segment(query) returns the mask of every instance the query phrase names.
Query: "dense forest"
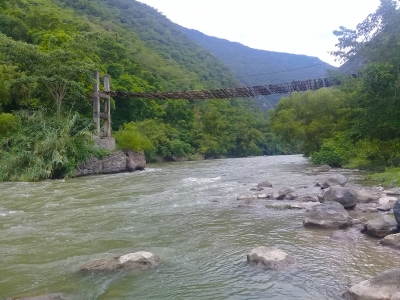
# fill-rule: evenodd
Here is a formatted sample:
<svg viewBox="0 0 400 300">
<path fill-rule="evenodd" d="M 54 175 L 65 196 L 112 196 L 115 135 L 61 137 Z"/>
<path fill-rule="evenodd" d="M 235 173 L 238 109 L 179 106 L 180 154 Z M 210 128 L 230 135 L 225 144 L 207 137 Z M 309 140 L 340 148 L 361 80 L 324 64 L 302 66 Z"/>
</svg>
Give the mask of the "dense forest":
<svg viewBox="0 0 400 300">
<path fill-rule="evenodd" d="M 179 27 L 182 32 L 186 34 L 200 45 L 211 52 L 229 67 L 232 72 L 242 85 L 247 86 L 253 86 L 271 84 L 279 84 L 310 79 L 325 78 L 328 70 L 335 70 L 336 68 L 322 61 L 317 57 L 270 51 L 253 49 L 239 43 L 206 35 L 196 30 Z M 273 108 L 283 95 L 270 95 L 268 96 L 258 96 L 256 100 L 260 107 L 265 111 Z"/>
<path fill-rule="evenodd" d="M 144 4 L 131 0 L 0 0 L 0 180 L 34 180 L 70 176 L 77 165 L 92 155 L 100 156 L 108 154 L 92 146 L 93 127 L 91 97 L 93 82 L 92 70 L 100 70 L 101 74 L 110 74 L 112 78 L 112 90 L 132 92 L 144 92 L 236 87 L 239 83 L 227 66 L 180 31 L 178 27 L 154 9 Z M 115 97 L 112 101 L 112 128 L 119 147 L 145 151 L 148 161 L 186 157 L 194 159 L 199 157 L 214 158 L 283 153 L 285 149 L 270 131 L 266 115 L 259 108 L 253 99 L 214 100 L 204 101 L 170 100 L 165 101 Z"/>
<path fill-rule="evenodd" d="M 324 89 L 315 92 L 295 93 L 279 102 L 275 109 L 270 111 L 270 124 L 276 134 L 280 136 L 291 147 L 299 150 L 316 164 L 325 163 L 335 166 L 344 166 L 382 170 L 386 167 L 387 173 L 371 176 L 389 185 L 400 185 L 400 38 L 400 10 L 395 0 L 381 0 L 379 8 L 353 29 L 341 27 L 333 32 L 338 38 L 337 49 L 331 53 L 339 60 L 345 63 L 341 69 L 361 72 L 362 76 L 354 79 L 339 73 L 331 74 L 341 80 L 342 84 L 340 88 Z"/>
</svg>

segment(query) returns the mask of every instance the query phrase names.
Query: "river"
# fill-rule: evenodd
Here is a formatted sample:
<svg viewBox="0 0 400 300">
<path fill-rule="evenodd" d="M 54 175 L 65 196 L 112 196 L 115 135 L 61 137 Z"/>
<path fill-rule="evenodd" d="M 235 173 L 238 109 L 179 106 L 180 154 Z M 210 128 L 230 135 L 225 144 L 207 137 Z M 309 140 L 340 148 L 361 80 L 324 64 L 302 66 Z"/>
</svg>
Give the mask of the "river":
<svg viewBox="0 0 400 300">
<path fill-rule="evenodd" d="M 302 226 L 303 210 L 280 210 L 265 208 L 267 200 L 255 200 L 250 207 L 238 208 L 237 195 L 250 193 L 249 189 L 258 183 L 267 180 L 273 183 L 275 190 L 290 186 L 296 187 L 298 194 L 316 194 L 319 190 L 313 183 L 322 181 L 327 175 L 310 173 L 308 163 L 302 156 L 294 155 L 154 164 L 148 165 L 146 171 L 63 180 L 22 183 L 0 183 L 0 298 L 63 292 L 69 300 L 141 299 L 339 299 L 342 292 L 352 285 L 393 267 L 400 267 L 397 251 L 380 246 L 378 241 L 360 235 L 354 243 L 340 243 L 329 239 L 332 231 L 307 229 Z M 158 268 L 142 271 L 109 273 L 86 275 L 77 273 L 79 266 L 92 260 L 121 255 L 138 251 L 156 252 L 163 261 Z M 277 247 L 295 257 L 298 264 L 282 271 L 265 271 L 246 264 L 246 253 L 260 245 Z"/>
</svg>

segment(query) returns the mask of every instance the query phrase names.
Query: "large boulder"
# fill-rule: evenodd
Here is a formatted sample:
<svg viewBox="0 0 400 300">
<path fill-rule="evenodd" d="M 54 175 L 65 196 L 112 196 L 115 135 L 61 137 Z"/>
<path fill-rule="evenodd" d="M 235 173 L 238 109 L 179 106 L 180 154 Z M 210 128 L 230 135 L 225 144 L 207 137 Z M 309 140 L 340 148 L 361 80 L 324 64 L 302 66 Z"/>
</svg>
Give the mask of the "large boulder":
<svg viewBox="0 0 400 300">
<path fill-rule="evenodd" d="M 140 152 L 129 150 L 125 152 L 126 156 L 126 167 L 128 171 L 143 170 L 145 170 L 144 169 L 146 165 L 146 158 L 143 151 Z"/>
<path fill-rule="evenodd" d="M 250 251 L 247 255 L 247 261 L 252 264 L 256 265 L 269 270 L 276 270 L 281 269 L 290 265 L 296 262 L 295 258 L 281 250 L 273 247 L 260 246 Z"/>
<path fill-rule="evenodd" d="M 323 189 L 337 185 L 344 186 L 347 182 L 348 181 L 347 177 L 341 174 L 334 174 L 330 176 L 321 184 L 321 188 L 323 188 Z"/>
<path fill-rule="evenodd" d="M 340 203 L 329 201 L 331 202 L 320 203 L 322 204 L 313 207 L 307 212 L 303 215 L 303 226 L 309 226 L 325 228 L 343 228 L 348 226 L 352 223 L 348 213 Z"/>
<path fill-rule="evenodd" d="M 396 248 L 400 248 L 400 233 L 396 234 L 391 234 L 386 236 L 381 240 L 380 241 L 381 244 L 387 246 L 391 246 Z"/>
<path fill-rule="evenodd" d="M 97 260 L 87 263 L 83 265 L 79 268 L 79 271 L 85 273 L 91 272 L 112 271 L 121 270 L 140 269 L 144 269 L 157 266 L 160 262 L 160 259 L 158 255 L 148 252 L 142 251 L 138 251 L 140 252 L 130 253 L 122 256 L 116 257 Z"/>
<path fill-rule="evenodd" d="M 350 188 L 338 186 L 333 186 L 326 190 L 324 194 L 321 202 L 326 202 L 333 201 L 342 204 L 345 209 L 350 209 L 355 207 L 357 199 L 357 192 L 354 190 Z"/>
<path fill-rule="evenodd" d="M 146 159 L 143 152 L 138 152 L 130 151 L 124 152 L 120 150 L 102 158 L 91 157 L 83 164 L 79 165 L 75 171 L 75 177 L 102 174 L 108 174 L 124 172 L 129 172 L 137 170 L 144 170 L 146 163 Z"/>
<path fill-rule="evenodd" d="M 344 295 L 347 299 L 366 300 L 389 300 L 393 299 L 392 296 L 397 296 L 400 291 L 400 269 L 390 269 L 383 272 L 368 280 L 363 281 L 351 287 Z"/>
<path fill-rule="evenodd" d="M 397 221 L 398 224 L 400 224 L 400 198 L 398 198 L 394 204 L 393 209 L 394 216 L 396 221 Z"/>
<path fill-rule="evenodd" d="M 388 215 L 384 215 L 376 219 L 372 220 L 371 220 L 366 223 L 365 228 L 367 234 L 373 237 L 379 238 L 383 238 L 388 235 L 391 234 L 396 233 L 398 232 L 397 228 L 397 224 L 396 220 Z"/>
</svg>

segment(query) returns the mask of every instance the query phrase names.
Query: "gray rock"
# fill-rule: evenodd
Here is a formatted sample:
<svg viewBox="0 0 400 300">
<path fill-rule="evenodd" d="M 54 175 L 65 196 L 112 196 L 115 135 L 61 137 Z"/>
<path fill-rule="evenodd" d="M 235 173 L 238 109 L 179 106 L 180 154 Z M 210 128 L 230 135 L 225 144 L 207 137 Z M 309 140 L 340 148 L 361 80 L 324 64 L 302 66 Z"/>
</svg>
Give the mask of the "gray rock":
<svg viewBox="0 0 400 300">
<path fill-rule="evenodd" d="M 350 218 L 348 213 L 340 203 L 329 201 L 315 206 L 303 215 L 303 226 L 309 226 L 325 228 L 342 228 L 346 227 L 350 225 Z"/>
<path fill-rule="evenodd" d="M 83 265 L 79 268 L 79 272 L 86 273 L 90 272 L 113 271 L 119 270 L 142 269 L 158 266 L 160 262 L 160 258 L 155 254 L 148 252 L 142 251 L 138 251 L 140 252 L 131 253 L 117 257 L 102 259 L 87 263 Z"/>
<path fill-rule="evenodd" d="M 298 203 L 290 204 L 290 208 L 293 209 L 305 209 L 307 211 L 311 210 L 314 206 L 319 205 L 321 204 L 318 202 L 306 202 L 304 203 Z"/>
<path fill-rule="evenodd" d="M 125 152 L 126 156 L 126 167 L 128 171 L 143 170 L 145 170 L 144 169 L 146 165 L 146 158 L 143 152 L 138 152 L 130 150 L 129 150 Z"/>
<path fill-rule="evenodd" d="M 380 198 L 379 197 L 378 204 L 381 205 L 391 205 L 389 206 L 393 207 L 398 198 L 397 197 L 389 196 L 388 196 L 385 195 Z"/>
<path fill-rule="evenodd" d="M 266 188 L 271 188 L 273 187 L 271 182 L 267 181 L 265 181 L 260 183 L 256 186 L 259 188 L 263 188 L 268 187 Z"/>
<path fill-rule="evenodd" d="M 381 205 L 377 207 L 377 210 L 382 211 L 390 211 L 391 209 L 391 205 L 387 204 L 385 205 Z"/>
<path fill-rule="evenodd" d="M 344 175 L 340 174 L 334 174 L 330 176 L 321 184 L 321 188 L 326 188 L 331 187 L 337 185 L 343 186 L 347 183 L 348 179 Z"/>
<path fill-rule="evenodd" d="M 297 199 L 298 195 L 295 193 L 289 193 L 285 195 L 284 200 L 293 200 Z"/>
<path fill-rule="evenodd" d="M 327 172 L 331 170 L 331 167 L 328 165 L 320 165 L 322 166 L 318 166 L 318 167 L 314 169 L 320 172 Z"/>
<path fill-rule="evenodd" d="M 108 174 L 124 172 L 128 172 L 136 170 L 143 170 L 146 164 L 146 160 L 144 154 L 142 153 L 130 151 L 124 152 L 120 150 L 100 159 L 95 157 L 89 158 L 87 162 L 78 166 L 76 170 L 74 175 L 77 177 L 82 176 L 102 174 Z"/>
<path fill-rule="evenodd" d="M 262 194 L 257 194 L 257 198 L 260 199 L 266 199 L 270 196 L 266 193 L 260 193 Z"/>
<path fill-rule="evenodd" d="M 390 300 L 400 300 L 400 292 L 395 292 L 397 293 L 392 294 L 392 296 L 391 296 Z"/>
<path fill-rule="evenodd" d="M 400 196 L 400 187 L 396 187 L 398 188 L 387 189 L 389 190 L 384 190 L 383 193 L 391 196 L 398 196 L 396 197 Z"/>
<path fill-rule="evenodd" d="M 366 300 L 391 300 L 391 297 L 400 291 L 400 269 L 390 269 L 383 272 L 368 280 L 359 283 L 351 287 L 344 295 L 347 299 Z"/>
<path fill-rule="evenodd" d="M 307 196 L 301 196 L 297 198 L 297 201 L 302 202 L 319 202 L 319 199 L 315 196 L 305 195 Z"/>
<path fill-rule="evenodd" d="M 260 187 L 253 187 L 249 189 L 252 191 L 261 191 L 265 189 L 261 187 Z"/>
<path fill-rule="evenodd" d="M 240 195 L 237 197 L 237 201 L 238 200 L 250 201 L 258 199 L 257 196 L 257 195 L 250 194 L 248 195 Z"/>
<path fill-rule="evenodd" d="M 278 270 L 286 267 L 296 262 L 295 258 L 289 255 L 281 250 L 274 247 L 269 247 L 261 246 L 254 249 L 247 254 L 247 261 L 252 264 L 256 265 L 269 270 Z"/>
<path fill-rule="evenodd" d="M 380 197 L 380 196 L 378 193 L 369 191 L 361 190 L 359 191 L 357 191 L 357 202 L 362 203 L 377 203 Z"/>
<path fill-rule="evenodd" d="M 379 238 L 383 238 L 388 235 L 390 234 L 397 233 L 397 223 L 395 219 L 387 215 L 384 215 L 376 219 L 372 220 L 371 220 L 366 223 L 366 233 L 371 236 L 374 237 Z"/>
<path fill-rule="evenodd" d="M 386 236 L 381 240 L 380 241 L 381 244 L 387 246 L 391 246 L 396 248 L 400 248 L 400 233 L 396 233 L 398 234 L 391 234 Z"/>
<path fill-rule="evenodd" d="M 285 199 L 286 195 L 289 194 L 293 193 L 296 191 L 292 188 L 283 188 L 279 190 L 276 196 L 277 201 L 278 200 L 282 200 Z"/>
<path fill-rule="evenodd" d="M 397 221 L 398 224 L 400 224 L 400 198 L 394 203 L 393 210 L 394 216 L 396 221 Z"/>
<path fill-rule="evenodd" d="M 323 196 L 322 202 L 327 202 L 332 201 L 337 202 L 343 205 L 345 209 L 350 209 L 355 207 L 357 199 L 357 195 L 356 191 L 350 188 L 338 186 L 333 186 L 326 190 Z"/>
</svg>

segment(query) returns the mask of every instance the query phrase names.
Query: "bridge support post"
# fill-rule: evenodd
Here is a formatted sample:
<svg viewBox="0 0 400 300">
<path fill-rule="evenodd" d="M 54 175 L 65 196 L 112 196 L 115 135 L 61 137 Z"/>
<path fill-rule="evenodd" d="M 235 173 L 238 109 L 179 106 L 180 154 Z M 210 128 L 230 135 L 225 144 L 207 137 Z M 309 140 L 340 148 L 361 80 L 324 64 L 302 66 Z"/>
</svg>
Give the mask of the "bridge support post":
<svg viewBox="0 0 400 300">
<path fill-rule="evenodd" d="M 104 99 L 104 125 L 104 135 L 107 137 L 111 137 L 111 124 L 110 105 L 110 95 L 108 94 Z M 110 92 L 110 75 L 106 74 L 105 76 L 104 74 L 104 91 L 106 92 Z"/>
<path fill-rule="evenodd" d="M 96 133 L 99 137 L 100 135 L 100 84 L 99 71 L 94 71 L 94 78 L 95 80 L 93 92 L 93 119 L 95 123 L 96 127 Z"/>
</svg>

